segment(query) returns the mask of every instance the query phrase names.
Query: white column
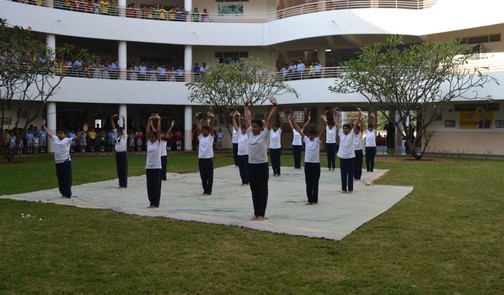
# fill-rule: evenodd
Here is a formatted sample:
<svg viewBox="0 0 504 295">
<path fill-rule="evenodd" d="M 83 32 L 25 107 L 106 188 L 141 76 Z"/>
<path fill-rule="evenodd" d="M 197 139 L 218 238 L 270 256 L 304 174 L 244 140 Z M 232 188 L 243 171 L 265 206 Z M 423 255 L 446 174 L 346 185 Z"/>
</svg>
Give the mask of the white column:
<svg viewBox="0 0 504 295">
<path fill-rule="evenodd" d="M 188 19 L 191 19 L 191 14 L 193 10 L 192 4 L 192 0 L 184 0 L 184 9 L 189 12 L 186 17 L 186 21 L 188 21 Z"/>
<path fill-rule="evenodd" d="M 125 41 L 119 41 L 118 48 L 118 64 L 120 75 L 120 80 L 127 80 L 127 71 L 126 73 L 127 67 L 127 42 Z"/>
<path fill-rule="evenodd" d="M 186 45 L 184 51 L 184 64 L 185 76 L 185 80 L 186 82 L 190 82 L 192 81 L 191 77 L 192 63 L 192 46 L 188 45 Z"/>
<path fill-rule="evenodd" d="M 55 52 L 56 48 L 56 36 L 53 34 L 47 34 L 46 39 L 46 47 L 52 51 L 54 57 Z"/>
<path fill-rule="evenodd" d="M 121 17 L 125 17 L 126 15 L 126 7 L 127 3 L 126 2 L 128 1 L 124 0 L 119 0 L 118 3 L 119 14 L 117 14 Z"/>
<path fill-rule="evenodd" d="M 340 118 L 341 122 L 341 129 L 343 125 L 348 123 L 348 113 L 349 112 L 343 111 L 339 114 L 341 114 Z"/>
<path fill-rule="evenodd" d="M 119 111 L 118 115 L 120 120 L 124 114 L 125 119 L 124 126 L 120 125 L 126 129 L 128 127 L 126 123 L 127 121 L 128 116 L 127 115 L 127 105 L 123 104 L 119 105 Z M 127 130 L 124 130 L 125 134 L 126 134 Z"/>
<path fill-rule="evenodd" d="M 192 110 L 192 106 L 190 106 L 186 105 L 184 111 L 184 150 L 189 151 L 193 150 L 192 149 L 192 126 L 193 122 L 192 117 L 193 117 Z"/>
<path fill-rule="evenodd" d="M 50 133 L 56 134 L 56 127 L 57 129 L 56 122 L 56 103 L 54 102 L 48 102 L 47 105 L 47 113 L 46 124 L 47 128 L 52 132 Z M 52 140 L 47 140 L 48 148 L 48 152 L 54 152 L 54 145 Z"/>
</svg>

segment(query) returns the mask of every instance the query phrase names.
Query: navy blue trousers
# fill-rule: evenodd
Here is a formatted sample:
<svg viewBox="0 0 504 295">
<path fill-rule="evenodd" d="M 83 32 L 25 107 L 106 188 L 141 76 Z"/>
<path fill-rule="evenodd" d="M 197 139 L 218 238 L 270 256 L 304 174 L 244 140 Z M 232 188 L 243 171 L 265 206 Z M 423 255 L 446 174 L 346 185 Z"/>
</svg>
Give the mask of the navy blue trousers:
<svg viewBox="0 0 504 295">
<path fill-rule="evenodd" d="M 292 146 L 294 161 L 294 166 L 296 169 L 300 169 L 301 167 L 302 146 L 303 145 L 294 145 Z"/>
<path fill-rule="evenodd" d="M 342 191 L 353 191 L 353 182 L 354 166 L 355 158 L 345 159 L 340 158 L 341 181 L 342 187 Z"/>
<path fill-rule="evenodd" d="M 326 143 L 326 150 L 328 166 L 329 169 L 335 169 L 336 155 L 336 143 Z"/>
<path fill-rule="evenodd" d="M 117 173 L 119 181 L 119 186 L 122 187 L 127 187 L 127 181 L 128 171 L 127 166 L 128 168 L 127 161 L 127 153 L 125 152 L 116 152 L 115 156 Z"/>
<path fill-rule="evenodd" d="M 281 148 L 279 149 L 270 149 L 271 164 L 272 164 L 273 173 L 276 174 L 280 175 L 281 173 L 280 168 L 281 164 L 280 162 L 281 152 Z"/>
<path fill-rule="evenodd" d="M 236 166 L 240 165 L 238 163 L 238 143 L 232 143 L 233 150 L 233 154 L 234 162 L 235 166 Z"/>
<path fill-rule="evenodd" d="M 248 155 L 237 155 L 237 160 L 239 169 L 240 177 L 243 185 L 244 184 L 249 184 L 249 172 Z"/>
<path fill-rule="evenodd" d="M 146 169 L 147 187 L 148 198 L 150 202 L 150 206 L 160 207 L 159 206 L 160 202 L 161 190 L 161 169 Z"/>
<path fill-rule="evenodd" d="M 201 159 L 200 157 L 199 162 L 199 169 L 200 175 L 202 182 L 203 192 L 206 194 L 211 195 L 212 192 L 214 171 L 213 168 L 213 158 Z"/>
<path fill-rule="evenodd" d="M 66 162 L 56 164 L 56 173 L 58 181 L 58 185 L 60 194 L 64 197 L 69 198 L 72 196 L 71 185 L 72 187 L 72 170 L 71 161 L 64 161 Z"/>
<path fill-rule="evenodd" d="M 354 173 L 354 177 L 356 180 L 360 180 L 361 178 L 362 173 L 363 155 L 363 151 L 361 150 L 355 150 L 355 160 Z"/>
<path fill-rule="evenodd" d="M 321 172 L 320 163 L 309 163 L 305 162 L 304 166 L 305 176 L 306 187 L 306 191 L 308 202 L 313 203 L 317 203 L 318 199 L 319 181 Z"/>
<path fill-rule="evenodd" d="M 368 172 L 373 172 L 374 168 L 374 163 L 376 152 L 376 147 L 366 147 L 366 167 Z"/>
<path fill-rule="evenodd" d="M 254 216 L 260 216 L 264 217 L 267 205 L 268 197 L 268 186 L 269 174 L 268 163 L 252 164 L 249 163 L 250 189 L 251 187 L 252 196 L 254 211 Z"/>
</svg>

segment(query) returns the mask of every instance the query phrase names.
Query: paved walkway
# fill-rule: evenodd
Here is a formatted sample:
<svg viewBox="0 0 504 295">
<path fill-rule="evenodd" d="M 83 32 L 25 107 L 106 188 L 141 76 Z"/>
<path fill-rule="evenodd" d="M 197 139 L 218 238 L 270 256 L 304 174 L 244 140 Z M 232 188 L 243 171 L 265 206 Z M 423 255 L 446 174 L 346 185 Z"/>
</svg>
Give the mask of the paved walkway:
<svg viewBox="0 0 504 295">
<path fill-rule="evenodd" d="M 365 223 L 387 210 L 413 190 L 413 187 L 372 185 L 373 181 L 384 174 L 386 170 L 376 170 L 372 173 L 363 172 L 362 181 L 354 183 L 354 194 L 341 194 L 340 176 L 339 171 L 331 172 L 323 168 L 320 179 L 319 204 L 310 206 L 305 205 L 306 200 L 304 176 L 303 170 L 296 170 L 291 167 L 282 167 L 282 175 L 278 177 L 269 176 L 269 199 L 265 221 L 251 221 L 253 210 L 250 187 L 241 185 L 238 169 L 232 166 L 215 169 L 213 194 L 209 197 L 201 195 L 202 191 L 199 173 L 181 174 L 168 173 L 168 180 L 162 184 L 161 207 L 154 209 L 146 209 L 148 205 L 145 176 L 129 177 L 127 189 L 118 189 L 118 179 L 73 186 L 72 190 L 75 197 L 68 199 L 61 198 L 57 188 L 53 189 L 0 197 L 21 200 L 37 201 L 88 208 L 112 209 L 118 212 L 148 216 L 159 216 L 175 219 L 245 227 L 259 230 L 312 237 L 340 240 Z"/>
</svg>

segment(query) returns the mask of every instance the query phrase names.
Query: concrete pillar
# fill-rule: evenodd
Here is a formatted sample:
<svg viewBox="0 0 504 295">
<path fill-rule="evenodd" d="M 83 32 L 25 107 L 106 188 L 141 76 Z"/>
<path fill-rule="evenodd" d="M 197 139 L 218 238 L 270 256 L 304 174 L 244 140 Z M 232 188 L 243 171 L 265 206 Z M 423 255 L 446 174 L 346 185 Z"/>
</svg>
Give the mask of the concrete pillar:
<svg viewBox="0 0 504 295">
<path fill-rule="evenodd" d="M 48 102 L 47 105 L 47 113 L 46 124 L 47 128 L 52 132 L 50 133 L 56 134 L 56 127 L 57 129 L 56 122 L 57 115 L 56 112 L 56 103 L 54 102 Z M 54 151 L 54 144 L 52 140 L 47 140 L 48 147 L 47 145 L 48 151 L 49 152 L 53 153 Z"/>
<path fill-rule="evenodd" d="M 55 57 L 56 43 L 56 36 L 53 34 L 47 34 L 46 37 L 46 47 L 51 50 L 53 54 L 53 58 Z"/>
<path fill-rule="evenodd" d="M 119 0 L 118 3 L 118 7 L 119 11 L 118 15 L 121 17 L 125 17 L 126 15 L 126 7 L 127 3 L 126 2 L 128 1 L 124 0 Z"/>
<path fill-rule="evenodd" d="M 54 1 L 52 0 L 45 0 L 44 2 L 46 7 L 50 8 L 54 8 Z"/>
<path fill-rule="evenodd" d="M 127 71 L 126 73 L 127 67 L 127 42 L 125 41 L 119 41 L 118 46 L 118 65 L 120 76 L 119 74 L 119 79 L 122 80 L 127 80 Z"/>
<path fill-rule="evenodd" d="M 191 74 L 192 68 L 192 46 L 188 45 L 186 45 L 184 49 L 184 64 L 185 78 L 185 82 L 191 82 L 192 80 Z"/>
<path fill-rule="evenodd" d="M 343 125 L 348 123 L 348 112 L 344 111 L 343 111 L 341 112 L 340 113 L 340 117 L 341 123 L 340 121 L 341 127 L 341 129 Z"/>
<path fill-rule="evenodd" d="M 189 151 L 193 150 L 192 149 L 192 129 L 193 119 L 192 121 L 193 116 L 192 111 L 192 106 L 186 105 L 184 111 L 184 150 Z"/>
<path fill-rule="evenodd" d="M 119 119 L 122 120 L 122 116 L 124 115 L 125 119 L 124 126 L 120 125 L 125 129 L 124 131 L 126 135 L 127 129 L 127 117 L 128 119 L 127 112 L 127 105 L 123 104 L 122 104 L 120 105 L 119 106 L 119 111 L 118 116 L 119 114 Z"/>
<path fill-rule="evenodd" d="M 191 13 L 193 10 L 192 4 L 192 0 L 184 0 L 184 9 L 189 12 L 187 16 L 187 18 L 190 18 L 191 17 Z"/>
</svg>

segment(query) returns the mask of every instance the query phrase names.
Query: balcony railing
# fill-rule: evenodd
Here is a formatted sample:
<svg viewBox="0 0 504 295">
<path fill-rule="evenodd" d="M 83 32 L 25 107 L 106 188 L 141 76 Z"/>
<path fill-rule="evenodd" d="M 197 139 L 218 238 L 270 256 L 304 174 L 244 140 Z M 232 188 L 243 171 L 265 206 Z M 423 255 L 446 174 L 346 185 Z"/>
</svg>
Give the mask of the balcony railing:
<svg viewBox="0 0 504 295">
<path fill-rule="evenodd" d="M 136 18 L 149 20 L 166 21 L 205 22 L 228 23 L 226 22 L 241 23 L 259 23 L 306 14 L 328 11 L 354 9 L 372 8 L 403 9 L 409 9 L 418 10 L 432 7 L 438 0 L 345 0 L 323 1 L 309 3 L 276 10 L 275 12 L 265 13 L 242 13 L 232 14 L 210 13 L 203 15 L 201 10 L 198 14 L 198 17 L 189 11 L 181 11 L 180 13 L 170 12 L 170 8 L 161 9 L 155 6 L 146 6 L 141 8 L 135 7 L 121 7 L 107 4 L 106 8 L 97 2 L 89 0 L 19 0 L 20 3 L 49 7 L 77 12 Z"/>
<path fill-rule="evenodd" d="M 57 75 L 62 75 L 72 77 L 77 77 L 97 79 L 124 80 L 137 81 L 180 82 L 188 82 L 195 81 L 203 75 L 203 73 L 194 73 L 189 71 L 179 72 L 168 71 L 164 74 L 156 70 L 149 70 L 145 72 L 141 72 L 136 70 L 115 70 L 104 68 L 87 68 L 77 69 L 65 67 L 57 71 Z M 344 74 L 345 71 L 343 67 L 325 67 L 320 73 L 307 69 L 301 72 L 284 73 L 280 72 L 276 73 L 281 80 L 288 81 L 328 78 L 335 78 Z M 482 72 L 491 72 L 504 71 L 504 58 L 502 59 L 470 59 L 467 64 L 463 65 L 460 69 L 470 69 L 477 68 Z M 504 55 L 504 53 L 496 55 Z"/>
</svg>

